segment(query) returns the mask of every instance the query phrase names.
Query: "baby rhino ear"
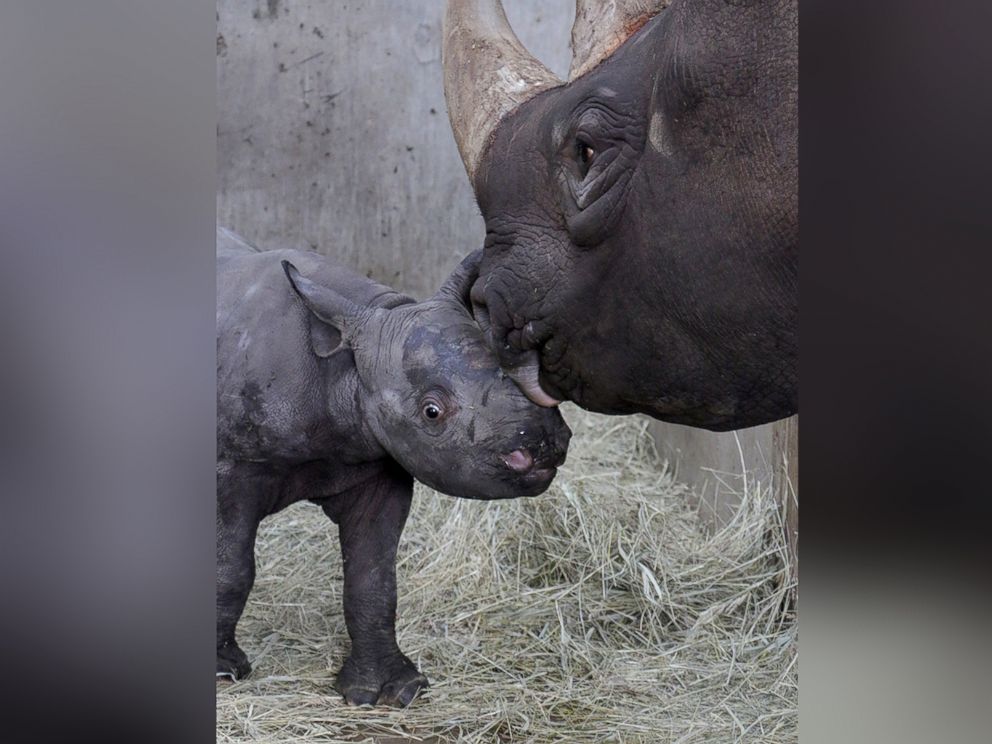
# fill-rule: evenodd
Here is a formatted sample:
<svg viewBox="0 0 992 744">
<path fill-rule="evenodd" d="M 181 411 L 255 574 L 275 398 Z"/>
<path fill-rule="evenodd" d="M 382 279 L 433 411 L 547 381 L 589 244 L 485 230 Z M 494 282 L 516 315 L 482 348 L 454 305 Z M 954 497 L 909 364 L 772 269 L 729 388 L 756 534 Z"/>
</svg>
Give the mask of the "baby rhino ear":
<svg viewBox="0 0 992 744">
<path fill-rule="evenodd" d="M 463 259 L 459 265 L 445 281 L 437 292 L 438 297 L 447 297 L 454 300 L 469 309 L 471 308 L 470 291 L 479 274 L 479 268 L 482 256 L 482 249 L 478 249 Z"/>
<path fill-rule="evenodd" d="M 310 335 L 314 352 L 321 357 L 326 357 L 339 350 L 348 342 L 362 321 L 363 312 L 362 308 L 328 287 L 317 284 L 302 276 L 293 264 L 285 260 L 280 262 L 291 285 L 310 312 Z"/>
</svg>

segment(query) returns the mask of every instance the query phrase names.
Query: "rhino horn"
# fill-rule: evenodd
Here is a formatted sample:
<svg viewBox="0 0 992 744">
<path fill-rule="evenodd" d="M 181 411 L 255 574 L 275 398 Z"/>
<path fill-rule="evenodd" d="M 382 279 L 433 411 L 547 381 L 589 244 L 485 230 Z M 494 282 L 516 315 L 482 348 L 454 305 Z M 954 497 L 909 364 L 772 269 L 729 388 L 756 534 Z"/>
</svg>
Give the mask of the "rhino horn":
<svg viewBox="0 0 992 744">
<path fill-rule="evenodd" d="M 556 76 L 526 50 L 510 27 L 500 0 L 448 0 L 442 31 L 442 58 L 445 95 L 449 117 L 456 142 L 469 178 L 474 182 L 475 173 L 495 127 L 504 116 L 540 91 L 563 84 Z"/>
<path fill-rule="evenodd" d="M 575 17 L 571 32 L 572 59 L 569 75 L 570 80 L 583 75 L 609 56 L 625 41 L 651 18 L 656 15 L 669 4 L 670 0 L 576 0 Z"/>
</svg>

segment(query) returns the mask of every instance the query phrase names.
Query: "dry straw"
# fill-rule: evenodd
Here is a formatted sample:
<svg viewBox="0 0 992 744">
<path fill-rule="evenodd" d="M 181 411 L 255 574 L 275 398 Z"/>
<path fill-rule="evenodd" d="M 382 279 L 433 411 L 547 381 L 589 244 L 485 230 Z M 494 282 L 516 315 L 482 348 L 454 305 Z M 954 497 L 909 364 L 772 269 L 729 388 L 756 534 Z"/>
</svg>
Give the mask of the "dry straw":
<svg viewBox="0 0 992 744">
<path fill-rule="evenodd" d="M 400 547 L 398 633 L 400 646 L 432 681 L 430 689 L 406 710 L 346 706 L 331 685 L 348 646 L 341 605 L 342 571 L 335 528 L 317 507 L 301 503 L 263 523 L 259 537 L 257 582 L 239 629 L 239 639 L 255 666 L 251 678 L 235 684 L 217 684 L 217 741 L 314 742 L 749 742 L 797 742 L 797 621 L 790 605 L 789 566 L 780 512 L 769 488 L 749 482 L 734 521 L 717 530 L 707 528 L 657 455 L 642 417 L 608 418 L 565 406 L 564 412 L 575 433 L 567 462 L 549 491 L 541 497 L 500 502 L 470 502 L 439 495 L 419 485 Z"/>
</svg>

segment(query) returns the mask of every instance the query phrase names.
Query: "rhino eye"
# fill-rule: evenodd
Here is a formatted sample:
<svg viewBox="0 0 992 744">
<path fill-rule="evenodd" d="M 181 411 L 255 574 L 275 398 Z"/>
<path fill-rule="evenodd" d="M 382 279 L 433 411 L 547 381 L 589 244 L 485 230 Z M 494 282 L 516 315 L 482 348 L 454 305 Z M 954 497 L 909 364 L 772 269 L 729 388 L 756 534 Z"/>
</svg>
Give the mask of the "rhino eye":
<svg viewBox="0 0 992 744">
<path fill-rule="evenodd" d="M 581 173 L 584 178 L 587 173 L 589 168 L 595 156 L 595 151 L 593 147 L 587 143 L 580 140 L 576 142 L 576 153 L 581 165 Z"/>
<path fill-rule="evenodd" d="M 424 417 L 430 420 L 437 420 L 442 414 L 442 410 L 439 404 L 433 401 L 429 401 L 423 405 L 422 412 Z"/>
</svg>

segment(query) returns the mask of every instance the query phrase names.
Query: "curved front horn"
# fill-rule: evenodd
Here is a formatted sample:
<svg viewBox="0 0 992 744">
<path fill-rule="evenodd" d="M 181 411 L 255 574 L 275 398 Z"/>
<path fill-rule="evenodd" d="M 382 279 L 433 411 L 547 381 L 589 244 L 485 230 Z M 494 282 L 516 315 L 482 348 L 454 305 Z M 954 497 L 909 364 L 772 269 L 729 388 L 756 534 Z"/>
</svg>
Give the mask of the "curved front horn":
<svg viewBox="0 0 992 744">
<path fill-rule="evenodd" d="M 671 0 L 576 0 L 575 17 L 571 33 L 572 60 L 568 80 L 574 79 L 589 71 L 612 53 L 647 21 L 667 6 Z"/>
<path fill-rule="evenodd" d="M 481 157 L 497 124 L 509 112 L 542 90 L 562 84 L 560 80 L 524 48 L 511 29 L 499 0 L 448 0 L 442 31 L 442 58 L 445 98 L 454 136 L 469 178 L 473 181 Z"/>
</svg>

